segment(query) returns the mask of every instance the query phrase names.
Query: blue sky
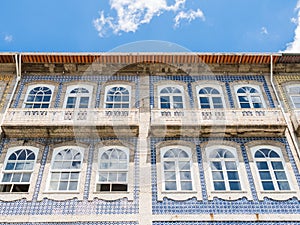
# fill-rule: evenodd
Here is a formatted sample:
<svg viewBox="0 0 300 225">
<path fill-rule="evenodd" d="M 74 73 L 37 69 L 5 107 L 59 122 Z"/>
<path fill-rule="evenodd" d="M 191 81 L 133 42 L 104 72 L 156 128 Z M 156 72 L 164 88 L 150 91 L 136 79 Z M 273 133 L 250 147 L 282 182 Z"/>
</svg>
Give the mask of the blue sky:
<svg viewBox="0 0 300 225">
<path fill-rule="evenodd" d="M 117 51 L 127 49 L 118 47 L 131 43 L 142 43 L 149 44 L 144 40 L 153 40 L 174 43 L 188 51 L 201 52 L 276 52 L 283 51 L 300 53 L 300 0 L 84 0 L 53 0 L 49 1 L 37 0 L 1 0 L 0 15 L 0 52 L 98 52 Z M 148 47 L 154 51 L 165 50 L 160 46 L 155 48 Z"/>
</svg>

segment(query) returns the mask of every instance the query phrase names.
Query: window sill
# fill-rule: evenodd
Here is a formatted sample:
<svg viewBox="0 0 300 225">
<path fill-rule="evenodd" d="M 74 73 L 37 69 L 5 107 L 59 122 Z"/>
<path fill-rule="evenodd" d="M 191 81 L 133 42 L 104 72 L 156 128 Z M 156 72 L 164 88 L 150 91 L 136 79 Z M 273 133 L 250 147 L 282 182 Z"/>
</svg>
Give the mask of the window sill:
<svg viewBox="0 0 300 225">
<path fill-rule="evenodd" d="M 252 199 L 247 191 L 233 191 L 229 190 L 231 191 L 211 191 L 208 195 L 208 200 L 213 200 L 214 196 L 215 197 L 225 200 L 236 200 L 240 199 L 244 197 L 250 200 L 252 200 Z"/>
<path fill-rule="evenodd" d="M 38 199 L 40 201 L 45 198 L 53 200 L 55 200 L 59 201 L 72 199 L 77 198 L 80 200 L 84 199 L 83 198 L 83 194 L 78 191 L 69 192 L 67 191 L 46 191 L 41 193 L 40 192 Z"/>
<path fill-rule="evenodd" d="M 299 192 L 294 190 L 287 191 L 285 190 L 283 191 L 259 191 L 258 194 L 258 199 L 260 200 L 264 200 L 264 198 L 268 198 L 270 199 L 282 201 L 290 199 L 294 197 L 297 197 L 295 198 L 300 199 Z"/>
<path fill-rule="evenodd" d="M 193 191 L 164 191 L 160 193 L 158 193 L 158 201 L 163 201 L 163 198 L 166 198 L 174 200 L 181 201 L 187 200 L 192 198 L 196 198 L 197 200 L 201 200 L 202 198 L 201 192 Z"/>
<path fill-rule="evenodd" d="M 133 201 L 133 194 L 132 192 L 124 191 L 117 191 L 113 192 L 93 192 L 90 197 L 91 200 L 95 198 L 103 200 L 111 201 L 120 199 L 125 198 L 129 199 L 127 200 L 129 201 Z"/>
<path fill-rule="evenodd" d="M 28 192 L 0 192 L 0 200 L 3 201 L 14 201 L 19 200 L 23 198 L 25 198 L 27 200 L 31 200 L 32 196 L 32 194 Z"/>
</svg>

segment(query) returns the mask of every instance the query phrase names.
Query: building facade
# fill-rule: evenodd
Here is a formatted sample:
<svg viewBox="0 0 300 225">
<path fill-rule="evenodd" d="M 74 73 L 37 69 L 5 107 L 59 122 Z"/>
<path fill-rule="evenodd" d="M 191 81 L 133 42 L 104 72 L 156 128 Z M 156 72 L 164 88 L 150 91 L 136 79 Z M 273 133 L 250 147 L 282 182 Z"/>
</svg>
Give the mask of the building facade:
<svg viewBox="0 0 300 225">
<path fill-rule="evenodd" d="M 0 108 L 1 112 L 0 173 L 0 224 L 38 224 L 161 225 L 191 225 L 260 224 L 264 225 L 279 224 L 300 224 L 300 153 L 299 149 L 300 127 L 300 56 L 295 54 L 277 54 L 159 53 L 0 53 Z"/>
</svg>

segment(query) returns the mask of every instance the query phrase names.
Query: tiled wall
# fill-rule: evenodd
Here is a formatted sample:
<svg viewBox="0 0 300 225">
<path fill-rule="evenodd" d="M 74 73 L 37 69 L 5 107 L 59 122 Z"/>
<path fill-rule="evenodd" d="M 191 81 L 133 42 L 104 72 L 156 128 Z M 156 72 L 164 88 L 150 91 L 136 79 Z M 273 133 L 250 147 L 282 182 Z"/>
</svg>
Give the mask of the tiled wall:
<svg viewBox="0 0 300 225">
<path fill-rule="evenodd" d="M 196 149 L 197 153 L 202 194 L 203 200 L 199 201 L 195 198 L 190 199 L 183 201 L 176 201 L 166 198 L 161 201 L 157 201 L 157 184 L 156 161 L 156 152 L 155 145 L 161 141 L 172 140 L 179 140 L 178 138 L 151 138 L 151 153 L 152 175 L 152 207 L 153 214 L 206 214 L 210 213 L 219 214 L 272 214 L 289 213 L 293 214 L 300 213 L 300 201 L 294 198 L 286 201 L 278 201 L 266 198 L 262 201 L 258 200 L 252 175 L 250 170 L 248 157 L 244 145 L 248 142 L 258 140 L 269 140 L 281 142 L 285 145 L 288 156 L 293 168 L 293 172 L 295 173 L 298 185 L 300 186 L 300 176 L 295 164 L 290 148 L 285 138 L 224 138 L 224 140 L 233 141 L 237 143 L 241 146 L 242 153 L 246 168 L 248 177 L 247 178 L 252 192 L 253 200 L 248 200 L 244 198 L 238 200 L 230 201 L 215 198 L 212 200 L 208 200 L 207 196 L 201 152 L 200 145 L 202 142 L 206 142 L 210 140 L 217 140 L 219 139 L 198 138 L 200 139 L 192 138 L 181 138 L 180 140 L 196 143 Z"/>
</svg>

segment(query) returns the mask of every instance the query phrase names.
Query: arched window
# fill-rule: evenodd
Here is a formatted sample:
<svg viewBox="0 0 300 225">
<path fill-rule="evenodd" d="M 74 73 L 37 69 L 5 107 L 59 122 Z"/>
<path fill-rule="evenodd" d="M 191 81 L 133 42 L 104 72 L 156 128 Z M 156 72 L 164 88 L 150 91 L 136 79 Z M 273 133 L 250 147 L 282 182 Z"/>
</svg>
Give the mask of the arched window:
<svg viewBox="0 0 300 225">
<path fill-rule="evenodd" d="M 54 151 L 54 155 L 52 159 L 50 173 L 49 191 L 78 191 L 78 186 L 80 175 L 82 164 L 83 156 L 81 151 L 75 147 L 68 147 L 61 150 Z"/>
<path fill-rule="evenodd" d="M 39 86 L 33 86 L 29 87 L 29 90 L 25 99 L 24 106 L 26 108 L 49 108 L 51 101 L 53 89 L 55 87 L 51 86 L 37 85 Z"/>
<path fill-rule="evenodd" d="M 172 86 L 174 87 L 168 86 L 170 87 L 165 87 L 160 89 L 159 92 L 159 100 L 160 108 L 163 109 L 179 109 L 184 108 L 183 90 L 180 90 L 183 88 L 177 87 Z"/>
<path fill-rule="evenodd" d="M 294 108 L 300 108 L 300 85 L 295 86 L 293 85 L 294 86 L 289 86 L 288 89 L 288 94 L 292 102 Z"/>
<path fill-rule="evenodd" d="M 237 164 L 238 161 L 235 155 L 230 151 L 226 149 L 220 148 L 216 149 L 215 149 L 209 153 L 209 156 L 210 166 L 214 190 L 222 191 L 237 190 L 241 190 L 241 187 L 239 174 Z"/>
<path fill-rule="evenodd" d="M 261 183 L 262 189 L 268 191 L 290 190 L 290 186 L 288 180 L 285 170 L 284 166 L 284 162 L 282 158 L 279 154 L 279 153 L 274 150 L 270 148 L 260 148 L 254 152 L 254 159 L 259 176 Z"/>
<path fill-rule="evenodd" d="M 130 87 L 128 86 L 123 86 L 117 85 L 119 86 L 110 86 L 106 87 L 105 100 L 105 108 L 129 108 L 130 106 Z"/>
<path fill-rule="evenodd" d="M 36 160 L 36 153 L 32 150 L 25 148 L 21 148 L 16 150 L 9 154 L 5 162 L 1 181 L 0 188 L 0 192 L 28 192 L 30 184 L 31 178 L 34 168 Z"/>
<path fill-rule="evenodd" d="M 264 103 L 262 95 L 259 89 L 259 87 L 243 86 L 238 88 L 237 88 L 236 92 L 240 108 L 262 108 L 264 107 Z"/>
<path fill-rule="evenodd" d="M 69 88 L 68 86 L 65 103 L 65 108 L 89 108 L 90 103 L 91 89 L 90 87 L 86 87 L 70 86 Z"/>
<path fill-rule="evenodd" d="M 99 151 L 98 176 L 96 190 L 97 191 L 111 192 L 116 191 L 128 191 L 128 169 L 129 159 L 128 150 L 124 148 L 120 147 L 113 147 L 103 151 Z"/>
<path fill-rule="evenodd" d="M 213 108 L 211 109 L 218 108 L 223 108 L 223 102 L 222 97 L 223 97 L 220 91 L 213 87 L 205 87 L 199 88 L 198 86 L 197 90 L 199 103 L 199 107 L 202 108 Z"/>
<path fill-rule="evenodd" d="M 171 148 L 165 150 L 167 151 L 162 151 L 161 157 L 162 157 L 163 184 L 163 190 L 168 191 L 193 191 L 193 186 L 191 166 L 191 153 L 178 147 L 173 147 Z"/>
</svg>

